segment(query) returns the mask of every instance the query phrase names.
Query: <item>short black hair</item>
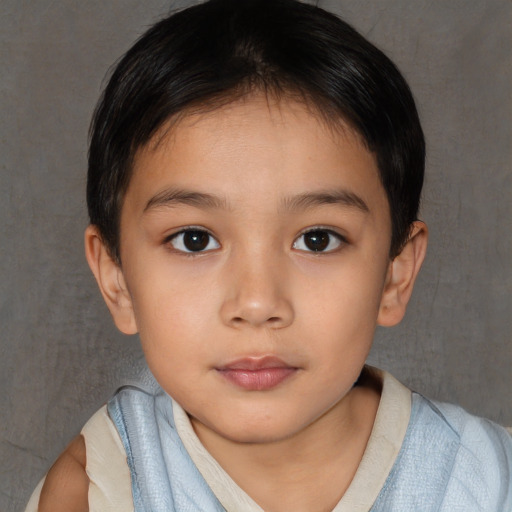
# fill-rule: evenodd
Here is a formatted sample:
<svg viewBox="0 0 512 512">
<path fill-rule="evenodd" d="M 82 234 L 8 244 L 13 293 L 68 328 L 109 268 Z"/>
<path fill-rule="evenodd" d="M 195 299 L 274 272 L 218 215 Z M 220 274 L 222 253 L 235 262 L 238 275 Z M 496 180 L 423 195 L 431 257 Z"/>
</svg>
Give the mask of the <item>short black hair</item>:
<svg viewBox="0 0 512 512">
<path fill-rule="evenodd" d="M 376 156 L 380 177 L 390 206 L 392 229 L 390 257 L 397 255 L 408 238 L 411 224 L 417 217 L 423 180 L 425 157 L 425 142 L 413 96 L 405 80 L 391 60 L 344 21 L 318 7 L 295 0 L 211 0 L 175 13 L 157 23 L 146 32 L 123 57 L 115 68 L 99 102 L 91 124 L 87 191 L 87 202 L 91 224 L 97 226 L 103 241 L 113 258 L 120 262 L 120 215 L 124 196 L 130 180 L 134 156 L 166 122 L 195 108 L 213 109 L 255 92 L 263 91 L 267 94 L 298 96 L 315 107 L 328 121 L 348 123 L 359 133 L 366 145 Z"/>
</svg>

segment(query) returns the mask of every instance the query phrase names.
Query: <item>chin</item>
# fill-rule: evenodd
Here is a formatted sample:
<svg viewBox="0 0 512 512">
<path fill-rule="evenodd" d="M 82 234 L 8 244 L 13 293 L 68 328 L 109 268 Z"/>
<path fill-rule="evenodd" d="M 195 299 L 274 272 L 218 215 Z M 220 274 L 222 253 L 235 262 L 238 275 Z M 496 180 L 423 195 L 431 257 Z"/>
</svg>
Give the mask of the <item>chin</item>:
<svg viewBox="0 0 512 512">
<path fill-rule="evenodd" d="M 296 424 L 296 422 L 286 421 L 282 417 L 277 421 L 272 421 L 267 418 L 263 421 L 259 418 L 246 419 L 235 423 L 235 425 L 216 425 L 212 427 L 221 436 L 233 442 L 248 444 L 264 444 L 275 443 L 289 438 L 301 430 L 301 426 Z"/>
<path fill-rule="evenodd" d="M 234 443 L 247 444 L 261 444 L 261 445 L 281 442 L 294 434 L 289 433 L 273 432 L 266 432 L 262 430 L 258 432 L 234 432 L 222 433 L 223 437 Z"/>
</svg>

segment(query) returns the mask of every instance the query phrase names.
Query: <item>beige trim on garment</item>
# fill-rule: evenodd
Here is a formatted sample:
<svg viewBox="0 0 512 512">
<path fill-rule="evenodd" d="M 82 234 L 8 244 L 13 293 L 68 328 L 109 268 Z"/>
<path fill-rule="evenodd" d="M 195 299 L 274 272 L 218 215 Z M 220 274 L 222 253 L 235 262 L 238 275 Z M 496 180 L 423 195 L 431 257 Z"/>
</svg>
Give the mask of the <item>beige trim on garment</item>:
<svg viewBox="0 0 512 512">
<path fill-rule="evenodd" d="M 131 478 L 124 447 L 115 426 L 109 416 L 105 405 L 89 420 L 82 430 L 86 445 L 86 453 L 87 459 L 86 470 L 90 480 L 88 496 L 89 502 L 89 512 L 133 512 L 134 508 L 131 489 Z"/>
<path fill-rule="evenodd" d="M 173 401 L 173 413 L 177 431 L 184 445 L 192 460 L 218 500 L 227 512 L 264 512 L 262 508 L 233 481 L 232 479 L 211 455 L 201 443 L 194 431 L 189 418 L 187 414 L 180 405 Z"/>
<path fill-rule="evenodd" d="M 25 512 L 36 512 L 38 511 L 38 507 L 41 491 L 44 484 L 45 478 L 45 476 L 39 483 L 34 490 L 27 505 L 25 509 Z"/>
<path fill-rule="evenodd" d="M 372 432 L 358 469 L 349 487 L 333 512 L 366 512 L 371 509 L 381 490 L 395 462 L 402 445 L 409 423 L 411 411 L 411 391 L 388 373 L 383 371 L 372 368 L 372 372 L 381 377 L 383 385 L 381 399 Z"/>
<path fill-rule="evenodd" d="M 382 394 L 373 429 L 358 470 L 344 496 L 336 506 L 332 512 L 366 512 L 370 510 L 394 464 L 401 447 L 409 423 L 411 408 L 411 392 L 388 373 L 373 369 L 372 373 L 382 380 Z M 82 431 L 86 444 L 87 462 L 86 469 L 91 482 L 89 490 L 89 502 L 90 512 L 132 512 L 134 508 L 132 499 L 130 474 L 123 445 L 105 405 L 87 422 Z M 184 445 L 201 474 L 227 512 L 264 512 L 261 508 L 237 485 L 203 446 L 194 431 L 187 414 L 177 403 L 173 401 L 173 412 L 177 430 Z M 44 479 L 35 490 L 26 508 L 26 512 L 36 512 Z"/>
<path fill-rule="evenodd" d="M 372 368 L 370 372 L 382 381 L 382 394 L 373 429 L 359 467 L 349 487 L 332 512 L 366 512 L 370 510 L 396 460 L 406 433 L 411 413 L 411 391 L 393 377 L 389 373 Z M 177 430 L 188 453 L 205 480 L 227 512 L 264 512 L 261 508 L 237 485 L 203 446 L 194 431 L 187 414 L 177 403 L 173 401 L 173 412 Z"/>
<path fill-rule="evenodd" d="M 88 495 L 89 507 L 89 512 L 133 512 L 134 509 L 131 490 L 131 479 L 124 448 L 115 426 L 108 415 L 107 406 L 103 407 L 95 413 L 83 428 L 81 433 L 84 438 L 86 446 L 86 471 L 90 480 Z M 41 492 L 45 479 L 43 478 L 34 491 L 24 512 L 37 512 Z"/>
</svg>

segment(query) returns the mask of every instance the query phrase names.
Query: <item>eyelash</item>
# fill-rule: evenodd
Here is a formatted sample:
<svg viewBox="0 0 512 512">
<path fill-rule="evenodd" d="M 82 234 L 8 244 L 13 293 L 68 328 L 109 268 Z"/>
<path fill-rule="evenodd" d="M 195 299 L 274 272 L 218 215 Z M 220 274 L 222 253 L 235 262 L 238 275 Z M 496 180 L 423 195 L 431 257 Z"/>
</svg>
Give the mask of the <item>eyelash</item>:
<svg viewBox="0 0 512 512">
<path fill-rule="evenodd" d="M 214 236 L 207 230 L 201 227 L 189 226 L 165 238 L 163 243 L 166 245 L 171 245 L 175 251 L 190 256 L 204 253 L 219 248 L 220 244 Z M 184 236 L 193 233 L 200 236 L 204 236 L 208 237 L 206 246 L 204 248 L 197 250 L 191 250 L 185 246 L 186 242 L 183 240 Z M 177 247 L 172 243 L 177 240 L 184 248 Z M 216 246 L 212 248 L 208 248 L 213 240 Z"/>
<path fill-rule="evenodd" d="M 320 226 L 316 226 L 305 231 L 294 240 L 293 247 L 294 249 L 315 254 L 327 254 L 335 252 L 348 243 L 347 239 L 343 236 L 337 232 L 331 229 Z M 303 249 L 298 247 L 299 241 L 304 237 L 309 234 L 313 234 L 315 233 L 321 233 L 327 235 L 328 239 L 321 240 L 321 242 L 327 242 L 326 247 L 319 250 L 315 250 L 310 247 L 307 249 Z M 332 243 L 335 239 L 336 247 L 326 250 Z"/>
<path fill-rule="evenodd" d="M 196 255 L 211 251 L 220 248 L 220 244 L 216 238 L 207 230 L 201 227 L 189 226 L 165 238 L 163 244 L 172 246 L 173 250 L 189 256 Z M 342 246 L 348 243 L 345 237 L 331 229 L 318 226 L 307 230 L 300 234 L 293 242 L 292 248 L 303 252 L 307 252 L 315 254 L 330 253 L 337 251 Z M 304 237 L 312 234 L 317 234 L 318 238 L 316 242 L 320 246 L 316 249 L 304 243 L 305 248 L 300 247 L 300 240 Z M 191 236 L 195 235 L 195 239 L 188 240 L 188 242 L 199 242 L 198 250 L 194 250 L 186 246 L 187 242 L 184 238 L 187 234 Z M 329 248 L 333 241 L 337 246 Z M 209 247 L 212 243 L 216 246 Z M 182 245 L 178 248 L 176 245 Z"/>
</svg>

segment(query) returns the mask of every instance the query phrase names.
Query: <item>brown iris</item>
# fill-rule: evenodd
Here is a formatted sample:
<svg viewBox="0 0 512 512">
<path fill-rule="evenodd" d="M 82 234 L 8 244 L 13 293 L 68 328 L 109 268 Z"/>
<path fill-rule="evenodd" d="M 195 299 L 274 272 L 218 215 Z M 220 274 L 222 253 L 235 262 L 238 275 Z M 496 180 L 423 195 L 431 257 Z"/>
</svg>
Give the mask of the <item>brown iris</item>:
<svg viewBox="0 0 512 512">
<path fill-rule="evenodd" d="M 330 235 L 327 231 L 321 230 L 316 230 L 308 232 L 303 235 L 304 239 L 304 243 L 309 250 L 316 252 L 324 251 L 328 247 L 330 240 Z"/>
<path fill-rule="evenodd" d="M 192 252 L 196 252 L 204 250 L 208 245 L 210 236 L 207 232 L 203 231 L 195 230 L 190 230 L 183 233 L 183 243 L 187 250 Z"/>
</svg>

